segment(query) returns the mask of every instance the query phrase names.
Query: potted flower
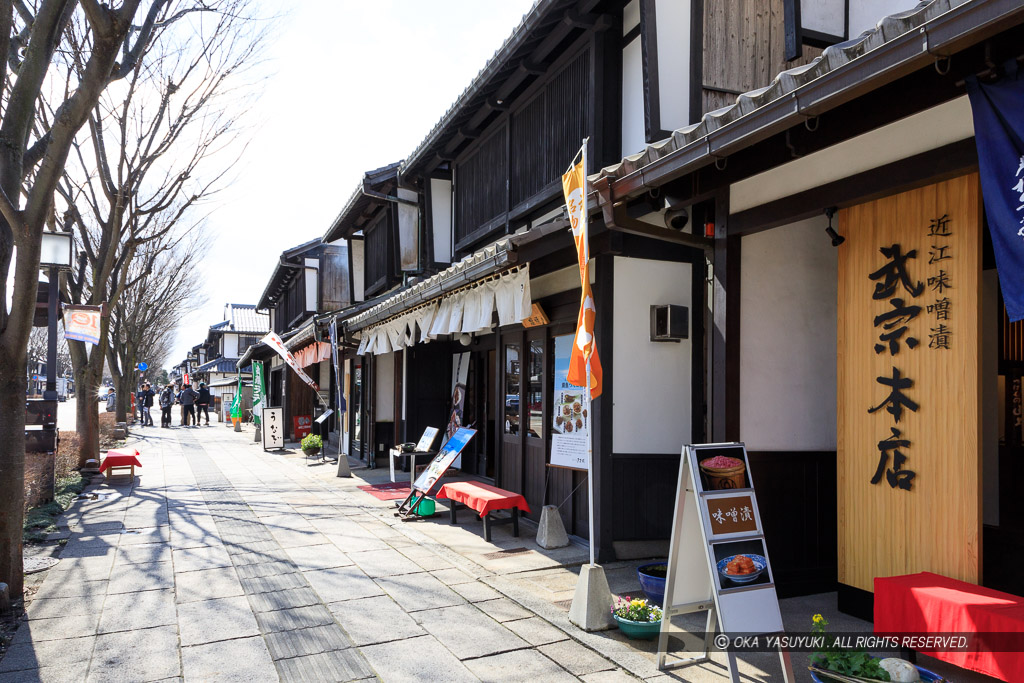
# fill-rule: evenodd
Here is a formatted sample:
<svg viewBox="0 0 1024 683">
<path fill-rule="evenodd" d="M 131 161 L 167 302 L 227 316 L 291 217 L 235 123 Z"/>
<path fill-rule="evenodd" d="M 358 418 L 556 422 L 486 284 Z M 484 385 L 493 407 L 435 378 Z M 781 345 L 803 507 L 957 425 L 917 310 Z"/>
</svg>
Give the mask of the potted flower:
<svg viewBox="0 0 1024 683">
<path fill-rule="evenodd" d="M 649 604 L 647 600 L 633 599 L 627 596 L 624 600 L 620 600 L 612 608 L 612 615 L 620 630 L 628 637 L 634 639 L 652 639 L 658 635 L 661 627 L 662 611 L 658 606 Z"/>
<path fill-rule="evenodd" d="M 827 634 L 828 621 L 819 613 L 812 617 L 812 635 L 818 639 L 818 648 L 810 658 L 810 670 L 812 679 L 817 683 L 843 683 L 847 681 L 926 682 L 942 680 L 938 675 L 898 658 L 880 658 L 874 657 L 861 648 L 844 647 L 837 643 L 835 637 Z"/>
<path fill-rule="evenodd" d="M 322 447 L 322 440 L 321 436 L 314 434 L 309 434 L 303 438 L 300 445 L 303 452 L 308 456 L 318 454 Z"/>
</svg>

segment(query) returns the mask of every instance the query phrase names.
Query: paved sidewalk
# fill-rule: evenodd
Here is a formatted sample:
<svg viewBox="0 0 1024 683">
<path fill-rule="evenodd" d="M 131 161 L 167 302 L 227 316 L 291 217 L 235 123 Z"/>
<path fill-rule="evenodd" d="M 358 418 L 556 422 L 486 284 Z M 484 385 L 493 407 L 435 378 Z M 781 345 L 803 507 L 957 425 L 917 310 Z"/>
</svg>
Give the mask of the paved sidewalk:
<svg viewBox="0 0 1024 683">
<path fill-rule="evenodd" d="M 334 466 L 305 459 L 300 453 L 264 453 L 252 440 L 220 425 L 198 428 L 137 429 L 132 438 L 144 464 L 132 483 L 125 475 L 89 488 L 95 499 L 77 502 L 66 515 L 68 541 L 55 568 L 28 578 L 39 587 L 28 606 L 28 614 L 0 666 L 0 681 L 361 681 L 585 681 L 592 683 L 645 680 L 649 683 L 728 681 L 723 655 L 715 652 L 712 663 L 666 673 L 656 670 L 654 642 L 629 641 L 617 630 L 587 634 L 568 623 L 566 612 L 585 547 L 540 552 L 526 523 L 518 539 L 507 526 L 495 528 L 493 543 L 484 542 L 480 522 L 469 515 L 452 527 L 443 511 L 434 519 L 402 524 L 393 515 L 393 502 L 378 501 L 355 487 L 387 479 L 387 470 L 358 470 L 352 479 L 336 479 Z M 792 631 L 802 630 L 810 615 L 820 611 L 845 631 L 870 631 L 870 624 L 834 612 L 834 594 L 782 600 L 783 618 Z M 740 673 L 745 681 L 781 681 L 777 655 L 763 653 L 740 658 Z M 637 595 L 634 561 L 605 566 L 613 592 Z M 922 657 L 924 665 L 959 681 L 991 680 Z M 806 654 L 793 654 L 797 680 L 807 681 Z M 690 629 L 702 631 L 703 615 L 695 615 Z"/>
<path fill-rule="evenodd" d="M 279 455 L 266 454 L 224 427 L 136 430 L 143 467 L 130 484 L 128 477 L 90 489 L 100 497 L 77 504 L 66 514 L 71 533 L 58 565 L 48 572 L 0 668 L 0 681 L 152 681 L 183 678 L 190 681 L 353 681 L 378 678 L 387 681 L 602 681 L 635 680 L 612 663 L 498 592 L 427 545 L 415 542 L 401 525 L 366 507 L 369 496 L 345 491 Z"/>
</svg>

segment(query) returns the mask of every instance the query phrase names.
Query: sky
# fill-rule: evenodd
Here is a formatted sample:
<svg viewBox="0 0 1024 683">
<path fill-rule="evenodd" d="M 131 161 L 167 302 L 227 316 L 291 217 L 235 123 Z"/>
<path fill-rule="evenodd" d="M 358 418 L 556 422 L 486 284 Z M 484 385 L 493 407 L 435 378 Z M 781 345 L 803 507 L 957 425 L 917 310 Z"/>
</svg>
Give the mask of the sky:
<svg viewBox="0 0 1024 683">
<path fill-rule="evenodd" d="M 194 285 L 207 295 L 207 304 L 180 321 L 169 365 L 182 361 L 190 348 L 205 339 L 209 326 L 222 320 L 225 302 L 257 304 L 282 251 L 323 235 L 360 181 L 364 172 L 400 160 L 413 151 L 518 24 L 534 0 L 296 0 L 288 5 L 289 15 L 276 19 L 258 99 L 248 113 L 252 137 L 230 184 L 205 210 L 212 210 L 206 226 L 217 240 L 198 268 Z"/>
</svg>

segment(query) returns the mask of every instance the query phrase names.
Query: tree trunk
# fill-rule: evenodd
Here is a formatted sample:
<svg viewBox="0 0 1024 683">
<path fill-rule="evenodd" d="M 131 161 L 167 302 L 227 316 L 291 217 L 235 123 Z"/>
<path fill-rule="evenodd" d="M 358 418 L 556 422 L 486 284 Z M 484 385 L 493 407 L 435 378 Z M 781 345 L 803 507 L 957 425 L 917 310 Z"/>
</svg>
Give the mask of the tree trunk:
<svg viewBox="0 0 1024 683">
<path fill-rule="evenodd" d="M 99 461 L 99 402 L 97 398 L 97 390 L 101 381 L 101 376 L 92 368 L 92 364 L 87 362 L 75 371 L 76 391 L 76 428 L 80 445 L 80 454 L 79 467 L 84 467 L 87 460 L 92 459 Z"/>
<path fill-rule="evenodd" d="M 0 544 L 0 579 L 9 584 L 9 594 L 13 600 L 21 596 L 23 587 L 22 558 L 22 539 L 24 520 L 25 435 L 24 429 L 27 380 L 24 370 L 24 353 L 20 358 L 8 356 L 0 347 L 0 418 L 0 444 L 5 444 L 0 450 L 0 481 L 13 487 L 20 487 L 20 494 L 13 491 L 0 497 L 0 539 L 4 539 L 4 543 Z"/>
</svg>

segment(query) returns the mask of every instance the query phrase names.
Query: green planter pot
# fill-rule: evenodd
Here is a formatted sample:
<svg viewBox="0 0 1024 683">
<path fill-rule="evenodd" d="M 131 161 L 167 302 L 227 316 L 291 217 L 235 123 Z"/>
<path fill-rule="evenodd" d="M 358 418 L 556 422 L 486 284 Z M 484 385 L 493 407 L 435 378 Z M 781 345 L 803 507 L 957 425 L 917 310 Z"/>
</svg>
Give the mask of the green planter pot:
<svg viewBox="0 0 1024 683">
<path fill-rule="evenodd" d="M 628 638 L 648 640 L 655 638 L 660 633 L 661 621 L 649 622 L 638 622 L 624 619 L 614 614 L 612 615 L 619 628 Z"/>
</svg>

